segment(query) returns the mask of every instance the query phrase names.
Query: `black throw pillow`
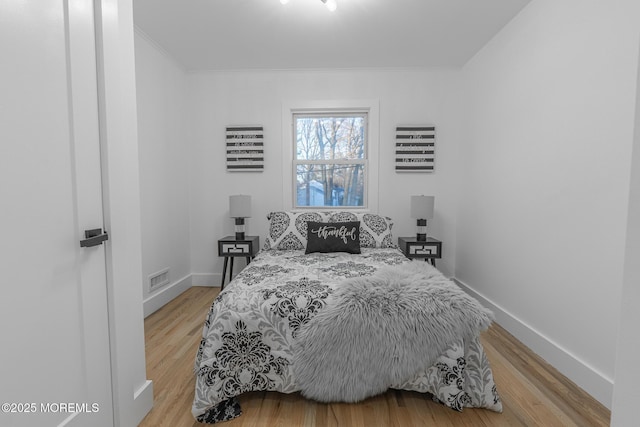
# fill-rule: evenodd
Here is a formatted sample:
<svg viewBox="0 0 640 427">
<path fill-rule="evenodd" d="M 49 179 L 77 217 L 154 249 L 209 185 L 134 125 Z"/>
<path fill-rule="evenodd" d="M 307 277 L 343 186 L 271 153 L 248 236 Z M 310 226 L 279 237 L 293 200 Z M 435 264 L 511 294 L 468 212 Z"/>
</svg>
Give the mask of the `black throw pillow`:
<svg viewBox="0 0 640 427">
<path fill-rule="evenodd" d="M 360 243 L 360 221 L 346 222 L 336 222 L 328 223 L 307 221 L 307 239 L 306 254 L 314 252 L 328 253 L 331 252 L 346 252 L 356 254 L 361 254 Z"/>
</svg>

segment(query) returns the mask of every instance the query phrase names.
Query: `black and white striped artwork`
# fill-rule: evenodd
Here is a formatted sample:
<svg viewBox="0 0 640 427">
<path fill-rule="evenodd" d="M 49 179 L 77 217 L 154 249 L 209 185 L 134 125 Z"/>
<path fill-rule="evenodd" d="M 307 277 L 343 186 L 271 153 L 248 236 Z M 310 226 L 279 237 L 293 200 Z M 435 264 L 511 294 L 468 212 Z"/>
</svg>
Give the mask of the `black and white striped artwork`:
<svg viewBox="0 0 640 427">
<path fill-rule="evenodd" d="M 261 172 L 264 168 L 264 157 L 263 126 L 228 126 L 226 129 L 226 163 L 228 171 L 256 171 Z"/>
<path fill-rule="evenodd" d="M 397 126 L 396 131 L 395 158 L 395 168 L 396 172 L 434 172 L 435 150 L 435 126 Z"/>
</svg>

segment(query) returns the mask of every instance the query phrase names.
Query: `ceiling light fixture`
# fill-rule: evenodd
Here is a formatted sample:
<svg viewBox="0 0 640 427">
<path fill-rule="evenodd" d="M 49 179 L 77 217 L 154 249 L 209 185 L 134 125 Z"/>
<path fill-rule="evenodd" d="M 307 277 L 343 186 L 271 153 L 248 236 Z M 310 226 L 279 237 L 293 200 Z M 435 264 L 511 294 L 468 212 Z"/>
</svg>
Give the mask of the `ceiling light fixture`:
<svg viewBox="0 0 640 427">
<path fill-rule="evenodd" d="M 337 6 L 336 0 L 321 0 L 326 6 L 332 12 L 336 10 Z"/>
<path fill-rule="evenodd" d="M 333 12 L 337 9 L 337 4 L 336 0 L 320 0 L 329 10 Z M 289 3 L 290 0 L 280 0 L 280 3 L 284 5 L 288 3 Z"/>
</svg>

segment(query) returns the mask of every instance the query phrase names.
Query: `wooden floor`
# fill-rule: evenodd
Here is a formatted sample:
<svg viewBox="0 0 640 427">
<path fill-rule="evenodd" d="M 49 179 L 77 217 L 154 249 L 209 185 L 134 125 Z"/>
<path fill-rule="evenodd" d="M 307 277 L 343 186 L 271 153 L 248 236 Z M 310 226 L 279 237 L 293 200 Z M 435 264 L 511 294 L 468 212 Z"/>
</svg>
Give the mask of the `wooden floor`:
<svg viewBox="0 0 640 427">
<path fill-rule="evenodd" d="M 499 326 L 494 324 L 482 337 L 482 342 L 493 369 L 496 384 L 504 406 L 503 414 L 481 409 L 466 409 L 462 412 L 456 412 L 432 401 L 425 395 L 413 392 L 391 391 L 358 404 L 325 404 L 309 401 L 296 394 L 288 395 L 272 392 L 257 392 L 241 396 L 240 401 L 244 414 L 238 418 L 218 425 L 226 427 L 285 427 L 306 426 L 324 427 L 341 426 L 345 427 L 478 426 L 609 426 L 609 411 L 529 350 Z M 139 425 L 149 427 L 166 426 L 170 427 L 205 426 L 192 419 L 191 408 L 195 385 L 193 363 L 208 308 L 218 292 L 218 288 L 193 287 L 145 320 L 147 376 L 154 382 L 154 408 Z"/>
</svg>

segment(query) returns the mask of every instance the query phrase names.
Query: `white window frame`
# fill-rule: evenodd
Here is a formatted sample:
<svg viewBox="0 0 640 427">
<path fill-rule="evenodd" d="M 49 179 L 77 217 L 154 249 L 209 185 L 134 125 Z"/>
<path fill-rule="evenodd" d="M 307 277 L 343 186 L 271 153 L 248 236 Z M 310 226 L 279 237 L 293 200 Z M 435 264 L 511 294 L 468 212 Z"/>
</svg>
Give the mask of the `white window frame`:
<svg viewBox="0 0 640 427">
<path fill-rule="evenodd" d="M 377 212 L 378 207 L 379 127 L 379 102 L 375 100 L 324 100 L 320 101 L 291 101 L 283 102 L 282 116 L 283 134 L 282 152 L 283 156 L 283 209 L 302 211 L 312 210 L 316 211 L 341 210 L 370 212 Z M 294 156 L 297 146 L 294 128 L 295 124 L 294 119 L 294 114 L 319 114 L 332 115 L 349 114 L 366 113 L 366 127 L 365 131 L 366 139 L 364 170 L 365 189 L 363 206 L 352 207 L 348 206 L 296 206 L 297 181 L 297 163 Z M 352 164 L 357 163 L 351 160 L 340 161 L 336 160 L 329 162 L 333 164 L 346 163 Z M 298 163 L 309 163 L 303 160 Z"/>
</svg>

